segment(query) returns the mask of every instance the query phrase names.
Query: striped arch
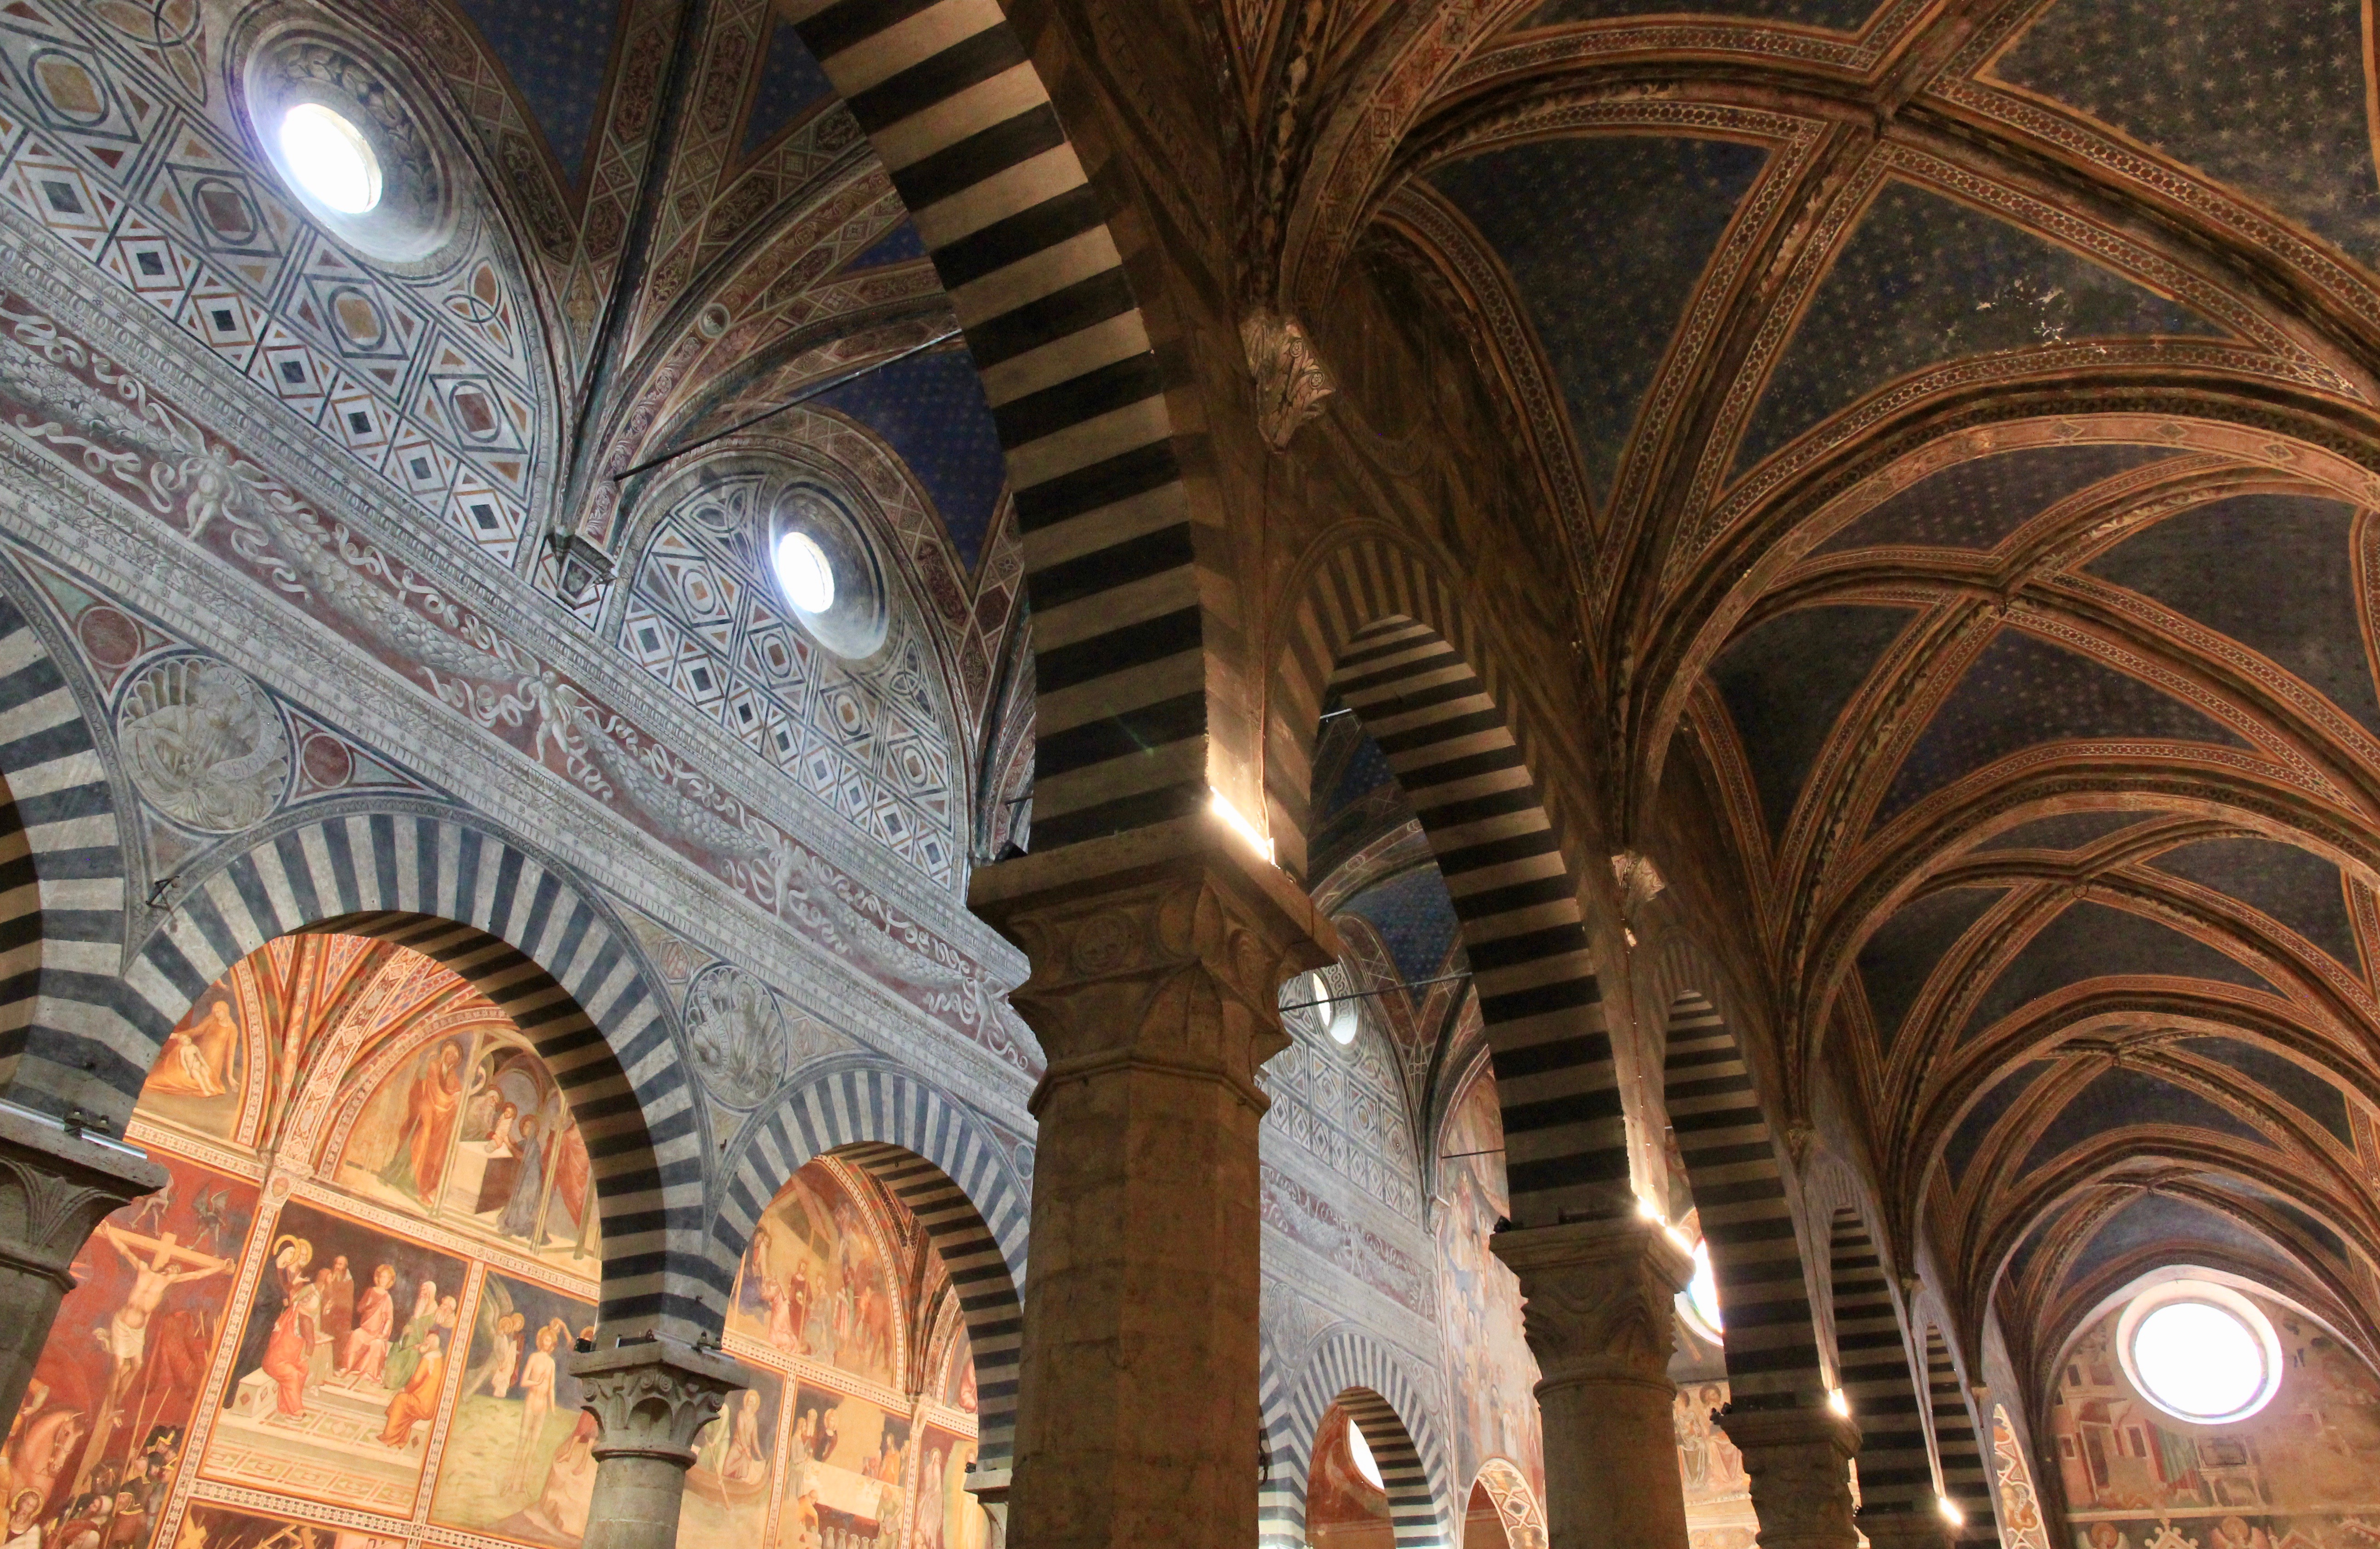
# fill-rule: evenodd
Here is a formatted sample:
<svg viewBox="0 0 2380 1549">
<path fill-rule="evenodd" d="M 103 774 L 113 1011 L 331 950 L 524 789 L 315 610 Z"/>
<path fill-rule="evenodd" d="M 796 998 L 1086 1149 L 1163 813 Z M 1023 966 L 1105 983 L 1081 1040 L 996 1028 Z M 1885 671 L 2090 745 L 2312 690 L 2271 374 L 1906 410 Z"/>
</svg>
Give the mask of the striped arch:
<svg viewBox="0 0 2380 1549">
<path fill-rule="evenodd" d="M 1101 207 L 1032 60 L 997 0 L 791 0 L 783 8 L 882 159 L 947 289 L 978 369 L 1003 447 L 1024 542 L 1038 689 L 1035 841 L 1044 850 L 1125 830 L 1188 812 L 1207 800 L 1207 620 L 1196 583 L 1187 502 L 1174 452 L 1162 374 Z"/>
<path fill-rule="evenodd" d="M 1725 1347 L 1732 1405 L 1745 1408 L 1811 1407 L 1825 1402 L 1825 1387 L 1804 1265 L 1777 1150 L 1739 1043 L 1721 1014 L 1702 992 L 1686 991 L 1670 1002 L 1664 1070 L 1665 1106 L 1694 1196 L 1703 1235 L 1708 1243 L 1725 1322 Z"/>
<path fill-rule="evenodd" d="M 967 1330 L 977 1370 L 979 1469 L 1005 1469 L 1013 1454 L 1029 1203 L 991 1133 L 959 1103 L 900 1069 L 875 1062 L 831 1061 L 748 1121 L 730 1150 L 735 1160 L 709 1224 L 712 1276 L 730 1285 L 762 1212 L 798 1169 L 813 1158 L 833 1152 L 864 1168 L 912 1211 L 949 1270 Z"/>
<path fill-rule="evenodd" d="M 1305 1476 L 1293 1463 L 1301 1449 L 1290 1408 L 1290 1387 L 1269 1333 L 1260 1333 L 1258 1394 L 1263 1451 L 1258 1496 L 1258 1543 L 1266 1549 L 1304 1549 L 1303 1504 Z M 1310 1433 L 1305 1443 L 1310 1447 Z"/>
<path fill-rule="evenodd" d="M 1944 1495 L 1958 1507 L 1965 1521 L 1958 1535 L 1962 1543 L 1998 1542 L 1998 1534 L 1993 1503 L 1992 1475 L 1985 1456 L 1973 1414 L 1951 1352 L 1937 1325 L 1928 1324 L 1925 1336 L 1925 1361 L 1934 1436 L 1941 1464 Z"/>
<path fill-rule="evenodd" d="M 1575 881 L 1520 748 L 1484 684 L 1457 650 L 1427 625 L 1394 614 L 1355 632 L 1340 653 L 1329 684 L 1353 708 L 1381 749 L 1423 826 L 1457 914 L 1491 1055 L 1504 1131 L 1512 1218 L 1527 1227 L 1628 1208 L 1629 1168 L 1622 1100 Z"/>
<path fill-rule="evenodd" d="M 1271 1406 L 1266 1406 L 1271 1482 L 1284 1487 L 1265 1490 L 1260 1504 L 1259 1542 L 1269 1544 L 1305 1543 L 1305 1503 L 1319 1425 L 1333 1403 L 1344 1408 L 1360 1428 L 1386 1484 L 1395 1541 L 1401 1549 L 1451 1549 L 1439 1503 L 1447 1466 L 1422 1398 L 1401 1362 L 1367 1336 L 1344 1325 L 1319 1340 L 1280 1409 L 1280 1428 L 1274 1428 Z"/>
<path fill-rule="evenodd" d="M 149 1064 L 110 1036 L 112 986 L 121 972 L 127 880 L 125 858 L 113 790 L 77 696 L 40 633 L 5 592 L 0 592 L 0 1089 L 11 1101 L 63 1118 L 73 1112 L 99 1116 L 119 1135 L 131 1105 L 122 1093 L 139 1091 Z"/>
<path fill-rule="evenodd" d="M 1830 1235 L 1830 1281 L 1840 1381 L 1863 1434 L 1858 1461 L 1862 1521 L 1889 1517 L 1932 1517 L 1936 1514 L 1934 1470 L 1910 1355 L 1886 1272 L 1867 1223 L 1856 1206 L 1845 1204 L 1835 1210 Z"/>
<path fill-rule="evenodd" d="M 479 989 L 528 1035 L 569 1100 L 586 1138 L 601 1208 L 604 1262 L 600 1315 L 608 1330 L 657 1330 L 686 1340 L 717 1330 L 727 1288 L 710 1275 L 701 1251 L 702 1138 L 667 1009 L 631 939 L 589 887 L 518 842 L 445 813 L 375 811 L 292 823 L 179 880 L 176 902 L 145 940 L 109 1003 L 91 1008 L 127 1080 L 117 1095 L 127 1115 L 164 1040 L 199 996 L 237 962 L 276 937 L 307 930 L 357 935 L 405 946 L 447 966 Z"/>
</svg>

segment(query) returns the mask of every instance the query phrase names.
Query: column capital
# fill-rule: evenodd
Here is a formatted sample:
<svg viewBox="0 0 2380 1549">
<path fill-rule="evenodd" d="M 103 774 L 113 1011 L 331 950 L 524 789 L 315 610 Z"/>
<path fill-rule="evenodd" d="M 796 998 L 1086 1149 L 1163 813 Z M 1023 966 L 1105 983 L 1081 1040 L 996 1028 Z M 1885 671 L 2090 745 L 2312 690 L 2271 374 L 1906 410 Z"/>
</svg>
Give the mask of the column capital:
<svg viewBox="0 0 2380 1549">
<path fill-rule="evenodd" d="M 68 1265 L 99 1223 L 116 1209 L 165 1185 L 166 1170 L 137 1149 L 68 1130 L 48 1116 L 0 1100 L 0 1264 L 53 1281 L 63 1294 L 75 1286 Z"/>
<path fill-rule="evenodd" d="M 1126 1068 L 1223 1081 L 1259 1113 L 1268 1104 L 1254 1080 L 1256 1069 L 1289 1043 L 1280 1025 L 1279 987 L 1292 974 L 1335 962 L 1342 949 L 1330 922 L 1293 882 L 1215 816 L 1201 812 L 1134 831 L 981 867 L 971 877 L 969 906 L 1028 955 L 1033 973 L 1009 998 L 1041 1041 L 1049 1064 L 1032 1105 L 1036 1112 L 1054 1086 Z"/>
<path fill-rule="evenodd" d="M 1759 1527 L 1760 1549 L 1853 1549 L 1856 1541 L 1847 1465 L 1860 1448 L 1861 1432 L 1853 1420 L 1819 1408 L 1746 1409 L 1731 1404 L 1720 1413 L 1719 1425 L 1742 1456 Z"/>
<path fill-rule="evenodd" d="M 1539 1391 L 1573 1386 L 1627 1383 L 1658 1389 L 1666 1404 L 1675 1392 L 1666 1370 L 1675 1349 L 1674 1297 L 1689 1280 L 1692 1256 L 1656 1221 L 1633 1214 L 1498 1232 L 1490 1238 L 1491 1250 L 1521 1280 L 1525 1337 L 1541 1367 Z"/>
<path fill-rule="evenodd" d="M 695 1436 L 720 1413 L 727 1394 L 751 1385 L 752 1379 L 739 1363 L 721 1354 L 655 1335 L 650 1339 L 571 1355 L 568 1368 L 582 1385 L 584 1409 L 597 1417 L 602 1433 L 592 1451 L 597 1459 L 642 1457 L 662 1459 L 685 1470 L 693 1464 Z"/>
</svg>

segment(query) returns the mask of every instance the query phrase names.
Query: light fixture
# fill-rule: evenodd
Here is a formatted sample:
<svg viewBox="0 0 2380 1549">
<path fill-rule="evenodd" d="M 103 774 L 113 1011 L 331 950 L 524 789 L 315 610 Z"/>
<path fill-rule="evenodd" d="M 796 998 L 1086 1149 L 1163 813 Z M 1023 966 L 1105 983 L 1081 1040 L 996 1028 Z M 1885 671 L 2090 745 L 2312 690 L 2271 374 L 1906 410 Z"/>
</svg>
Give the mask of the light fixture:
<svg viewBox="0 0 2380 1549">
<path fill-rule="evenodd" d="M 373 210 L 382 200 L 382 172 L 372 145 L 348 119 L 322 103 L 301 103 L 290 108 L 281 119 L 277 139 L 289 175 L 299 189 L 326 208 L 340 214 L 359 215 Z"/>
<path fill-rule="evenodd" d="M 1850 1418 L 1852 1411 L 1847 1394 L 1840 1387 L 1834 1387 L 1829 1389 L 1827 1400 L 1828 1409 L 1839 1417 Z"/>
<path fill-rule="evenodd" d="M 1937 1509 L 1944 1519 L 1954 1528 L 1963 1527 L 1965 1520 L 1964 1511 L 1947 1495 L 1937 1495 Z"/>
<path fill-rule="evenodd" d="M 1347 1422 L 1347 1439 L 1352 1461 L 1357 1472 L 1373 1487 L 1385 1491 L 1384 1478 L 1360 1427 L 1351 1417 Z"/>
<path fill-rule="evenodd" d="M 832 607 L 836 597 L 835 575 L 831 563 L 820 545 L 808 533 L 798 530 L 786 530 L 779 537 L 772 554 L 774 571 L 784 597 L 795 609 L 806 614 L 823 614 Z"/>
</svg>

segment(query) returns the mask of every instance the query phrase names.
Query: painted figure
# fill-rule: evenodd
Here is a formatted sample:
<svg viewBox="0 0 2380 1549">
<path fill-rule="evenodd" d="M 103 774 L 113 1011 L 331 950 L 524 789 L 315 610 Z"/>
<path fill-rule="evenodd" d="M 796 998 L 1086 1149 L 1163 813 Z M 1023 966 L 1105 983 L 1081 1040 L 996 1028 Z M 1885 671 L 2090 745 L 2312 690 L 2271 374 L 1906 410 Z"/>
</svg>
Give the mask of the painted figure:
<svg viewBox="0 0 2380 1549">
<path fill-rule="evenodd" d="M 196 1026 L 186 1029 L 178 1027 L 167 1035 L 166 1045 L 149 1080 L 147 1089 L 155 1093 L 202 1097 L 221 1096 L 230 1089 L 231 1068 L 238 1050 L 239 1028 L 226 999 L 220 998 L 212 1002 Z"/>
<path fill-rule="evenodd" d="M 438 1289 L 434 1281 L 425 1278 L 419 1287 L 413 1307 L 395 1350 L 388 1357 L 382 1381 L 385 1387 L 393 1391 L 402 1388 L 410 1381 L 422 1344 L 435 1328 L 438 1301 Z"/>
<path fill-rule="evenodd" d="M 444 1364 L 440 1336 L 434 1331 L 426 1337 L 407 1384 L 388 1404 L 386 1423 L 378 1439 L 384 1445 L 402 1448 L 409 1445 L 414 1426 L 435 1417 Z"/>
<path fill-rule="evenodd" d="M 392 1341 L 395 1315 L 392 1290 L 395 1277 L 394 1267 L 384 1263 L 375 1268 L 370 1285 L 357 1298 L 355 1324 L 340 1354 L 339 1373 L 349 1379 L 349 1386 L 366 1378 L 377 1381 L 382 1377 Z"/>
<path fill-rule="evenodd" d="M 432 1202 L 446 1165 L 448 1149 L 458 1119 L 462 1093 L 459 1048 L 452 1042 L 443 1044 L 429 1058 L 407 1094 L 406 1115 L 396 1143 L 380 1173 L 382 1180 L 414 1195 L 426 1205 Z"/>
</svg>

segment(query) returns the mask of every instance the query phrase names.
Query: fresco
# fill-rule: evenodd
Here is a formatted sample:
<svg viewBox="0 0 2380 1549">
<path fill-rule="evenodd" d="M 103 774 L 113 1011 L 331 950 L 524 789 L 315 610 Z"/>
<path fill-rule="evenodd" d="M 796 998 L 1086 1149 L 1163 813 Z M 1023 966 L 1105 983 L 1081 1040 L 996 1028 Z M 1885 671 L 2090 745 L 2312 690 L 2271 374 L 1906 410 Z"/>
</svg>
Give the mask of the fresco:
<svg viewBox="0 0 2380 1549">
<path fill-rule="evenodd" d="M 1519 1467 L 1536 1498 L 1543 1499 L 1544 1478 L 1541 1434 L 1534 1393 L 1539 1372 L 1523 1337 L 1518 1280 L 1491 1253 L 1488 1239 L 1509 1209 L 1500 1158 L 1502 1132 L 1493 1085 L 1484 1064 L 1451 1106 L 1440 1143 L 1439 1194 L 1446 1202 L 1437 1230 L 1441 1306 L 1445 1311 L 1458 1477 L 1472 1479 L 1489 1458 L 1503 1458 Z"/>
<path fill-rule="evenodd" d="M 165 1191 L 115 1212 L 102 1225 L 72 1265 L 78 1287 L 66 1297 L 1 1455 L 13 1540 L 36 1524 L 50 1524 L 43 1543 L 71 1544 L 75 1522 L 98 1523 L 107 1543 L 144 1539 L 188 1445 L 193 1419 L 221 1332 L 227 1293 L 258 1204 L 252 1183 L 163 1154 L 170 1180 Z"/>
<path fill-rule="evenodd" d="M 1348 1433 L 1349 1417 L 1345 1410 L 1334 1404 L 1319 1421 L 1308 1478 L 1305 1511 L 1307 1541 L 1312 1549 L 1393 1549 L 1395 1539 L 1391 1510 L 1386 1493 L 1360 1473 L 1354 1462 Z"/>
<path fill-rule="evenodd" d="M 2111 1349 L 2117 1313 L 2111 1313 L 2082 1335 L 2066 1358 L 2051 1418 L 2075 1549 L 2363 1549 L 2380 1532 L 2380 1498 L 2369 1463 L 2380 1451 L 2380 1382 L 2346 1346 L 2309 1319 L 2278 1303 L 2252 1297 L 2271 1321 L 2282 1343 L 2284 1377 L 2273 1401 L 2249 1420 L 2224 1427 L 2188 1426 L 2152 1406 L 2131 1387 Z"/>
<path fill-rule="evenodd" d="M 986 1549 L 991 1530 L 985 1511 L 965 1490 L 966 1470 L 975 1458 L 975 1439 L 935 1426 L 927 1426 L 920 1432 L 915 1530 L 912 1541 L 915 1549 Z"/>
<path fill-rule="evenodd" d="M 1749 1482 L 1741 1454 L 1713 1417 L 1730 1402 L 1729 1384 L 1722 1378 L 1681 1378 L 1673 1406 L 1673 1422 L 1688 1519 L 1690 1549 L 1751 1549 L 1757 1535 L 1757 1522 L 1750 1500 Z"/>
<path fill-rule="evenodd" d="M 2043 1521 L 2029 1464 L 2003 1405 L 1994 1406 L 1992 1430 L 1994 1470 L 1999 1495 L 1999 1525 L 2003 1549 L 2048 1549 L 2049 1541 Z"/>
<path fill-rule="evenodd" d="M 786 1356 L 807 1357 L 876 1381 L 890 1382 L 902 1353 L 894 1315 L 895 1301 L 883 1245 L 870 1233 L 858 1205 L 832 1173 L 805 1171 L 795 1179 L 764 1213 L 747 1252 L 727 1325 Z"/>
<path fill-rule="evenodd" d="M 0 1457 L 0 1486 L 16 1549 L 394 1549 L 431 1541 L 451 1549 L 578 1549 L 588 1528 L 598 1434 L 567 1366 L 572 1345 L 593 1330 L 601 1247 L 587 1150 L 552 1075 L 518 1029 L 455 974 L 419 954 L 355 938 L 319 936 L 272 942 L 201 995 L 163 1049 L 127 1133 L 167 1168 L 168 1188 L 112 1215 L 91 1239 Z M 914 1218 L 862 1172 L 824 1158 L 805 1167 L 771 1208 L 726 1341 L 753 1376 L 698 1438 L 680 1527 L 687 1549 L 985 1549 L 987 1522 L 964 1486 L 975 1446 L 974 1364 L 946 1272 Z"/>
</svg>

